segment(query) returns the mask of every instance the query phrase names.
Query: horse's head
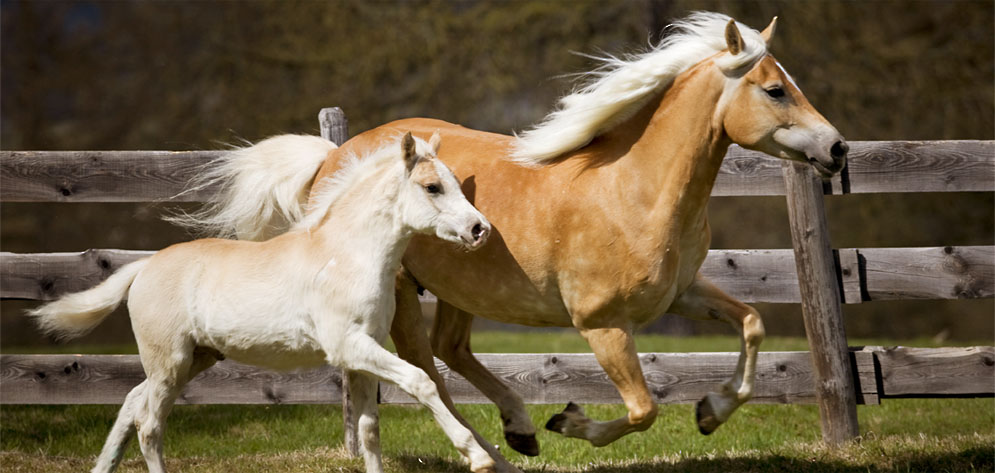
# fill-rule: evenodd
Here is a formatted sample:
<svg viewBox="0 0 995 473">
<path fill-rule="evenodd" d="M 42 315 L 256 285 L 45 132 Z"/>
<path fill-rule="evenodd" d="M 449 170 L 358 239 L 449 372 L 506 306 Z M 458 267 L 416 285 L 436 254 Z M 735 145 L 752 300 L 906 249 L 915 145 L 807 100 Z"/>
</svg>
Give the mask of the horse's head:
<svg viewBox="0 0 995 473">
<path fill-rule="evenodd" d="M 767 54 L 758 60 L 749 70 L 727 71 L 730 81 L 724 99 L 728 102 L 722 124 L 732 141 L 746 148 L 760 151 L 779 158 L 810 163 L 825 179 L 843 170 L 849 146 L 840 134 L 809 102 L 791 77 L 772 55 Z M 734 21 L 730 21 L 725 29 L 729 55 L 743 54 L 744 42 Z M 776 25 L 776 17 L 760 35 L 769 44 Z"/>
<path fill-rule="evenodd" d="M 400 194 L 402 218 L 405 224 L 419 233 L 434 234 L 444 240 L 459 244 L 467 249 L 474 250 L 480 248 L 489 236 L 491 225 L 483 215 L 467 200 L 455 175 L 443 162 L 436 157 L 441 140 L 437 132 L 428 143 L 420 140 L 416 141 L 409 132 L 401 139 L 401 150 L 405 165 L 405 182 Z"/>
</svg>

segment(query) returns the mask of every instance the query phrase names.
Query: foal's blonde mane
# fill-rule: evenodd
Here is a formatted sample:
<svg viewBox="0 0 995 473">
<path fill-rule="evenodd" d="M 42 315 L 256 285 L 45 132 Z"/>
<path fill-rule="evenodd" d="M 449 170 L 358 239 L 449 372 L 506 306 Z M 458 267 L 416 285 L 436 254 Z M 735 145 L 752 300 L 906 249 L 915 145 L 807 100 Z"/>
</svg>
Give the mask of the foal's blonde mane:
<svg viewBox="0 0 995 473">
<path fill-rule="evenodd" d="M 314 184 L 316 192 L 309 202 L 306 214 L 293 228 L 295 229 L 310 230 L 316 227 L 324 220 L 332 206 L 349 191 L 353 188 L 355 183 L 376 175 L 382 175 L 384 179 L 395 179 L 400 180 L 403 166 L 402 151 L 399 139 L 392 139 L 388 143 L 360 157 L 353 153 L 346 156 L 342 167 L 332 175 Z M 419 138 L 415 138 L 416 152 L 420 157 L 430 153 L 431 145 Z M 393 200 L 394 195 L 381 194 L 376 197 Z"/>
<path fill-rule="evenodd" d="M 673 81 L 675 77 L 692 66 L 726 49 L 725 29 L 731 17 L 717 13 L 697 12 L 670 25 L 671 33 L 647 52 L 618 58 L 613 56 L 594 58 L 603 63 L 599 68 L 580 75 L 585 81 L 574 92 L 561 98 L 557 108 L 531 129 L 516 136 L 512 160 L 524 166 L 533 167 L 549 164 L 563 154 L 583 147 L 596 137 L 628 118 L 659 90 Z M 754 63 L 767 53 L 767 45 L 758 31 L 736 22 L 744 42 L 743 51 L 736 55 L 722 55 L 715 60 L 717 66 L 724 71 L 733 71 Z"/>
</svg>

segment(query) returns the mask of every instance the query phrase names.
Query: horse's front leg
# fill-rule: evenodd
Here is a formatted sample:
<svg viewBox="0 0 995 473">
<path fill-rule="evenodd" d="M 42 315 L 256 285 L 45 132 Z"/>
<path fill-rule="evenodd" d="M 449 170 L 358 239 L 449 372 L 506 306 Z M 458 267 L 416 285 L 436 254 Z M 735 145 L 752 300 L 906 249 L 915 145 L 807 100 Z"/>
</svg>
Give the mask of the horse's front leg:
<svg viewBox="0 0 995 473">
<path fill-rule="evenodd" d="M 378 384 L 377 379 L 367 374 L 354 371 L 347 371 L 350 394 L 359 413 L 358 426 L 358 431 L 363 451 L 366 473 L 383 473 L 380 443 L 378 407 L 377 402 L 377 390 Z"/>
<path fill-rule="evenodd" d="M 629 433 L 646 430 L 653 424 L 658 412 L 657 407 L 646 385 L 636 350 L 631 330 L 618 328 L 600 328 L 596 329 L 581 329 L 581 333 L 590 345 L 598 361 L 617 388 L 628 410 L 628 416 L 605 422 L 595 421 L 587 417 L 579 406 L 570 403 L 563 412 L 552 417 L 546 425 L 547 429 L 571 437 L 585 439 L 595 446 L 604 446 Z"/>
<path fill-rule="evenodd" d="M 765 336 L 765 330 L 759 314 L 754 308 L 731 297 L 702 277 L 698 275 L 692 284 L 674 303 L 667 312 L 696 319 L 723 320 L 731 324 L 741 334 L 741 350 L 735 373 L 732 378 L 725 382 L 718 392 L 710 392 L 698 403 L 696 413 L 699 430 L 706 435 L 710 434 L 729 418 L 734 411 L 752 397 L 756 370 L 756 364 L 759 347 Z"/>
</svg>

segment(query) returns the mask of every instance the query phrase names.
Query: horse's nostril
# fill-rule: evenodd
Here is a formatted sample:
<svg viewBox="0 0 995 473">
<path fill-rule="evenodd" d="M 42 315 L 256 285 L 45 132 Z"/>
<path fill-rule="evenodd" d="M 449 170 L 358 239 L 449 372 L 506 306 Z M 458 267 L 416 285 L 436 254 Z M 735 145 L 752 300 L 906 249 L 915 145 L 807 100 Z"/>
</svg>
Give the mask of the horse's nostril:
<svg viewBox="0 0 995 473">
<path fill-rule="evenodd" d="M 483 229 L 482 224 L 478 223 L 473 226 L 471 230 L 471 234 L 475 240 L 479 240 L 480 239 L 482 234 L 483 234 Z"/>
<path fill-rule="evenodd" d="M 832 157 L 837 160 L 844 158 L 848 154 L 849 146 L 843 141 L 838 141 L 834 143 L 830 150 Z"/>
</svg>

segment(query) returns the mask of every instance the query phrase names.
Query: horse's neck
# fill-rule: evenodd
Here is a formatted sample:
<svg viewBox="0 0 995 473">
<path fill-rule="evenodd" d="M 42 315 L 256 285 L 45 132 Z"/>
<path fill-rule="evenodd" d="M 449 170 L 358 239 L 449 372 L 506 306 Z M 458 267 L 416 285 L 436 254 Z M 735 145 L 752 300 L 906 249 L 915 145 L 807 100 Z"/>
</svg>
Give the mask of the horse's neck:
<svg viewBox="0 0 995 473">
<path fill-rule="evenodd" d="M 627 155 L 614 164 L 632 187 L 642 194 L 643 201 L 652 204 L 646 216 L 667 229 L 676 224 L 686 231 L 694 231 L 705 223 L 707 203 L 720 166 L 730 142 L 721 127 L 718 114 L 724 81 L 714 69 L 702 66 L 694 68 L 678 77 L 658 98 L 651 101 L 638 113 L 617 129 L 632 140 Z"/>
</svg>

